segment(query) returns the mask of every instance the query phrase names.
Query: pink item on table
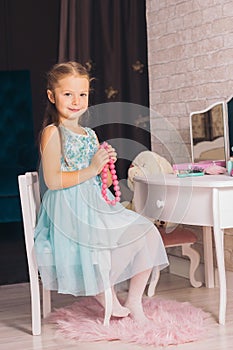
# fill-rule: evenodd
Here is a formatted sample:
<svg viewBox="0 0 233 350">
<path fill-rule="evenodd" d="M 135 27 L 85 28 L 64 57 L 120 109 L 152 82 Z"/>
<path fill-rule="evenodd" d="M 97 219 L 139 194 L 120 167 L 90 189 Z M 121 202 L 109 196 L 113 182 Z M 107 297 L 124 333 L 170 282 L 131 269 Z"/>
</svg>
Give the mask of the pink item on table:
<svg viewBox="0 0 233 350">
<path fill-rule="evenodd" d="M 181 163 L 173 164 L 173 171 L 176 173 L 180 171 L 181 170 L 189 170 L 199 167 L 197 168 L 201 168 L 204 170 L 210 167 L 215 165 L 217 166 L 224 167 L 226 166 L 226 162 L 222 160 L 210 161 L 202 161 L 194 163 L 190 162 L 191 163 Z"/>
<path fill-rule="evenodd" d="M 207 168 L 206 168 L 204 172 L 207 174 L 211 175 L 215 175 L 222 174 L 226 173 L 226 168 L 223 167 L 215 164 L 214 164 L 212 165 L 211 165 Z"/>
</svg>

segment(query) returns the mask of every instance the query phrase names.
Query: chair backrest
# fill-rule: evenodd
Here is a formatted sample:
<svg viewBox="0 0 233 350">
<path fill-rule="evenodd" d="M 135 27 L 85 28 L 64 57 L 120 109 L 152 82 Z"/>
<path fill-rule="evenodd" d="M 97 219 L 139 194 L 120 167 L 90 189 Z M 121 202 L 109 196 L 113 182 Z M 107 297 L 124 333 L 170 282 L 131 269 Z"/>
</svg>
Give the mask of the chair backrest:
<svg viewBox="0 0 233 350">
<path fill-rule="evenodd" d="M 25 241 L 28 262 L 29 274 L 31 269 L 35 270 L 37 266 L 33 249 L 34 243 L 34 231 L 36 223 L 36 220 L 40 205 L 41 200 L 40 197 L 38 174 L 37 172 L 28 172 L 23 175 L 18 176 L 19 187 L 21 206 L 22 211 Z"/>
<path fill-rule="evenodd" d="M 38 173 L 36 172 L 28 172 L 23 175 L 19 175 L 18 178 L 20 197 L 23 220 L 24 231 L 26 251 L 28 264 L 30 284 L 31 296 L 32 325 L 32 331 L 33 335 L 37 335 L 41 334 L 41 315 L 40 296 L 40 292 L 38 274 L 38 269 L 34 247 L 34 232 L 41 200 L 40 195 Z M 45 293 L 43 287 L 43 297 L 44 315 L 50 313 L 51 307 L 50 292 Z"/>
</svg>

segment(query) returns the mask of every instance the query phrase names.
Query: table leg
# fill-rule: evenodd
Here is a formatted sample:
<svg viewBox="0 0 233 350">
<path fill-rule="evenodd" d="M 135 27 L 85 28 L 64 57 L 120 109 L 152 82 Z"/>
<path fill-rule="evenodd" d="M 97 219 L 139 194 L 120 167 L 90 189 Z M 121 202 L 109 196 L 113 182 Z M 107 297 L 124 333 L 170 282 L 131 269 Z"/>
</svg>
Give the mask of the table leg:
<svg viewBox="0 0 233 350">
<path fill-rule="evenodd" d="M 213 189 L 213 217 L 214 223 L 213 227 L 214 231 L 215 246 L 217 263 L 218 268 L 219 284 L 220 291 L 219 312 L 219 323 L 223 325 L 225 324 L 226 306 L 227 301 L 226 288 L 226 275 L 225 271 L 224 248 L 224 230 L 220 230 L 219 209 L 219 194 L 217 189 Z"/>
<path fill-rule="evenodd" d="M 204 226 L 203 229 L 203 235 L 204 255 L 204 259 L 205 279 L 205 284 L 207 288 L 214 288 L 215 285 L 214 280 L 214 273 L 213 258 L 213 254 L 212 235 L 212 229 L 209 225 L 208 227 Z"/>
</svg>

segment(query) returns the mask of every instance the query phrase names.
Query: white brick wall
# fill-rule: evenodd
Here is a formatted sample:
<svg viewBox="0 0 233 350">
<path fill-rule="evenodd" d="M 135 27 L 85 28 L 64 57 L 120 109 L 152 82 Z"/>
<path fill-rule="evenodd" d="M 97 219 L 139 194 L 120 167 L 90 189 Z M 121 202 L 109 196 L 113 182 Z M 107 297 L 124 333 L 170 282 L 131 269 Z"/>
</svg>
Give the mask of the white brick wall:
<svg viewBox="0 0 233 350">
<path fill-rule="evenodd" d="M 190 148 L 189 123 L 189 116 L 190 112 L 203 109 L 213 103 L 230 97 L 233 93 L 233 1 L 223 0 L 147 0 L 148 53 L 149 65 L 150 99 L 150 106 L 153 113 L 157 113 L 166 119 L 177 130 L 183 141 L 184 149 L 178 154 L 168 152 L 167 147 L 157 140 L 157 136 L 162 132 L 161 126 L 157 127 L 155 118 L 151 118 L 152 144 L 152 149 L 167 157 L 171 162 L 178 161 L 188 161 L 187 152 Z M 177 140 L 167 138 L 168 149 L 177 149 Z"/>
<path fill-rule="evenodd" d="M 178 162 L 189 161 L 190 143 L 189 114 L 194 111 L 201 110 L 218 101 L 226 100 L 233 95 L 233 1 L 219 0 L 147 0 L 148 53 L 149 65 L 150 98 L 151 116 L 152 149 L 172 162 Z M 228 230 L 225 236 L 225 251 L 226 269 L 233 271 L 233 230 Z"/>
</svg>

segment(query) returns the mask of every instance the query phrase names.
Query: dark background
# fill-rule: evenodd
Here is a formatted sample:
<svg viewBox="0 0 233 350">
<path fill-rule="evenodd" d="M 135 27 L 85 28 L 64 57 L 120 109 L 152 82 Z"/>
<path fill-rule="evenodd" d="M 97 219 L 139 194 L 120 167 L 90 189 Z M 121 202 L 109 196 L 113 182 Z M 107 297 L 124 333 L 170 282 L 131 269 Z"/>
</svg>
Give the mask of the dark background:
<svg viewBox="0 0 233 350">
<path fill-rule="evenodd" d="M 71 38 L 67 38 L 65 51 L 66 59 L 74 59 L 86 65 L 91 63 L 90 72 L 95 78 L 94 89 L 91 98 L 91 104 L 99 104 L 111 102 L 127 102 L 149 107 L 147 60 L 147 47 L 145 5 L 145 0 L 76 0 L 76 38 L 75 57 L 70 57 L 69 48 Z M 41 127 L 46 99 L 45 92 L 45 74 L 58 59 L 60 32 L 60 13 L 62 0 L 0 0 L 0 85 L 4 83 L 1 77 L 1 72 L 29 71 L 31 89 L 28 99 L 32 106 L 31 111 L 28 115 L 28 124 L 32 125 L 31 131 L 32 139 L 31 152 L 34 158 L 27 156 L 26 170 L 31 170 L 32 162 L 37 168 L 39 161 L 37 139 Z M 27 268 L 23 234 L 22 221 L 3 220 L 0 224 L 0 284 L 18 283 L 28 280 Z M 135 126 L 124 125 L 124 116 L 121 124 L 117 127 L 111 124 L 96 131 L 101 141 L 108 138 L 126 137 L 139 142 L 145 147 L 150 149 L 149 121 L 143 130 Z M 1 117 L 9 106 L 0 101 L 0 131 L 2 131 L 1 146 L 2 152 L 4 152 L 4 146 L 8 141 L 11 125 L 5 131 L 5 126 L 1 125 Z M 119 158 L 117 171 L 121 179 L 126 178 L 129 161 Z M 113 87 L 117 93 L 109 96 L 106 91 Z M 16 109 L 14 122 L 20 124 L 20 120 Z M 8 164 L 1 164 L 1 172 L 8 168 Z M 9 154 L 8 158 L 11 165 L 15 160 Z M 0 188 L 4 186 L 4 181 L 1 182 Z M 18 147 L 17 143 L 11 147 Z"/>
</svg>

